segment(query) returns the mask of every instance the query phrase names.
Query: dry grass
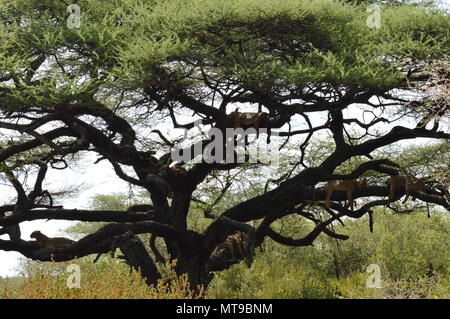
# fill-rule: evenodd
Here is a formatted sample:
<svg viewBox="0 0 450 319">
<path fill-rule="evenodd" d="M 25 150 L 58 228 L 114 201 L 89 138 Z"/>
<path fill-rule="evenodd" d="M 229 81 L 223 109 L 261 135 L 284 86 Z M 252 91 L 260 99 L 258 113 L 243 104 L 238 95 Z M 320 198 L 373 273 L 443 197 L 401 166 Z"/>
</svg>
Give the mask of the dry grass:
<svg viewBox="0 0 450 319">
<path fill-rule="evenodd" d="M 71 273 L 67 273 L 66 269 L 69 263 L 49 264 L 41 265 L 33 263 L 27 266 L 27 270 L 23 273 L 24 279 L 19 281 L 6 280 L 0 293 L 1 298 L 30 299 L 176 299 L 195 298 L 194 293 L 190 290 L 186 276 L 177 277 L 169 265 L 164 275 L 165 281 L 160 281 L 156 288 L 147 286 L 137 271 L 130 272 L 127 266 L 114 260 L 105 260 L 100 263 L 94 264 L 89 260 L 79 260 L 75 263 L 81 268 L 81 277 L 80 288 L 69 288 L 67 282 Z M 170 278 L 170 285 L 166 282 Z"/>
</svg>

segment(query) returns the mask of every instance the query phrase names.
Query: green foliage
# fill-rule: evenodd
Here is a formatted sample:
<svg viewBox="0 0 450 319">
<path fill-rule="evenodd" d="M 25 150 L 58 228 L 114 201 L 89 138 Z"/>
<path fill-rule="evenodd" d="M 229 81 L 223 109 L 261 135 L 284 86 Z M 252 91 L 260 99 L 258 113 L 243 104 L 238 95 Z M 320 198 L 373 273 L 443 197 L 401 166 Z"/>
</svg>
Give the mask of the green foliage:
<svg viewBox="0 0 450 319">
<path fill-rule="evenodd" d="M 189 65 L 198 64 L 212 74 L 234 78 L 236 82 L 248 87 L 262 86 L 276 89 L 295 85 L 300 88 L 311 82 L 345 85 L 360 90 L 375 88 L 405 87 L 404 76 L 395 63 L 405 57 L 424 58 L 450 52 L 449 38 L 450 21 L 443 11 L 407 5 L 383 7 L 381 29 L 370 29 L 366 23 L 368 14 L 366 5 L 349 5 L 330 0 L 305 1 L 293 0 L 237 0 L 233 1 L 201 0 L 182 2 L 177 0 L 151 1 L 122 0 L 116 1 L 93 1 L 81 0 L 77 2 L 82 11 L 80 29 L 67 27 L 67 7 L 60 1 L 2 0 L 3 13 L 0 17 L 0 70 L 6 74 L 28 69 L 30 57 L 42 53 L 59 58 L 51 60 L 39 82 L 22 81 L 21 90 L 15 90 L 1 98 L 2 104 L 12 108 L 22 105 L 39 105 L 44 108 L 51 108 L 67 101 L 82 100 L 87 94 L 110 96 L 103 89 L 117 87 L 140 88 L 144 82 L 158 79 L 157 66 L 170 65 L 174 76 L 185 86 L 194 89 L 200 85 L 190 73 Z M 71 72 L 62 75 L 60 65 Z"/>
<path fill-rule="evenodd" d="M 429 143 L 421 145 L 412 145 L 401 149 L 397 154 L 393 154 L 391 158 L 395 161 L 401 163 L 409 173 L 418 177 L 422 177 L 426 180 L 439 180 L 439 176 L 448 171 L 448 164 L 450 161 L 450 141 L 443 141 L 439 143 Z"/>
<path fill-rule="evenodd" d="M 412 276 L 418 272 L 429 264 L 432 263 L 436 269 L 443 273 L 448 272 L 448 234 L 450 230 L 449 219 L 441 214 L 437 213 L 431 218 L 427 218 L 425 213 L 403 216 L 395 215 L 387 219 L 381 219 L 380 224 L 381 232 L 378 242 L 375 258 L 381 259 L 383 265 L 391 278 L 396 279 Z"/>
</svg>

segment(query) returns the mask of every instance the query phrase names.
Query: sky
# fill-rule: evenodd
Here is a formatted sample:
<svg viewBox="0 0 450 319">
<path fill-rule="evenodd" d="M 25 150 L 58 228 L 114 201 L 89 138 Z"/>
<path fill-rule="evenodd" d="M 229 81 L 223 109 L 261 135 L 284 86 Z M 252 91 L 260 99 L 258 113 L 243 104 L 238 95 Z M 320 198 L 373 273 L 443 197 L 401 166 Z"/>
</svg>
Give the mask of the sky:
<svg viewBox="0 0 450 319">
<path fill-rule="evenodd" d="M 128 184 L 117 178 L 110 166 L 105 160 L 97 164 L 91 166 L 92 160 L 86 162 L 85 167 L 72 168 L 64 171 L 61 175 L 61 171 L 49 170 L 47 181 L 51 181 L 52 185 L 45 185 L 55 189 L 70 182 L 70 184 L 86 184 L 87 188 L 83 191 L 75 198 L 67 199 L 63 204 L 65 209 L 76 208 L 80 209 L 87 208 L 91 198 L 97 194 L 108 194 L 128 191 Z M 36 221 L 21 223 L 22 239 L 26 240 L 30 240 L 29 235 L 35 230 L 40 230 L 49 237 L 64 235 L 64 230 L 76 222 L 49 220 L 51 221 L 38 220 Z M 0 250 L 0 277 L 17 276 L 18 258 L 22 255 L 16 252 L 7 252 Z M 13 194 L 11 187 L 0 184 L 0 193 L 3 197 L 6 194 Z M 440 0 L 442 6 L 450 9 L 450 0 Z M 346 115 L 354 114 L 354 110 L 348 109 Z M 9 239 L 8 235 L 2 235 L 0 239 Z M 243 107 L 240 111 L 246 111 Z"/>
</svg>

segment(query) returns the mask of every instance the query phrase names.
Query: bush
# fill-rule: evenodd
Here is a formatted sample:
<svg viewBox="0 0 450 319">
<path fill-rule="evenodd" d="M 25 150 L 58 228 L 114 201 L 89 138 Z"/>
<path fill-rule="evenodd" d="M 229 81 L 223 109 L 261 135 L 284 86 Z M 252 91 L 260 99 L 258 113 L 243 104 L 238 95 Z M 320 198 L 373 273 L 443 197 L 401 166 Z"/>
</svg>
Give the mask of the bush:
<svg viewBox="0 0 450 319">
<path fill-rule="evenodd" d="M 263 255 L 257 257 L 251 269 L 247 269 L 244 265 L 235 265 L 228 270 L 217 274 L 207 291 L 206 297 L 211 298 L 246 298 L 257 299 L 261 298 L 282 299 L 337 298 L 338 294 L 336 288 L 331 285 L 326 278 L 319 273 L 315 271 L 298 264 L 292 263 L 291 259 L 281 257 L 279 258 L 271 258 L 271 256 Z M 270 263 L 267 259 L 271 259 Z"/>
</svg>

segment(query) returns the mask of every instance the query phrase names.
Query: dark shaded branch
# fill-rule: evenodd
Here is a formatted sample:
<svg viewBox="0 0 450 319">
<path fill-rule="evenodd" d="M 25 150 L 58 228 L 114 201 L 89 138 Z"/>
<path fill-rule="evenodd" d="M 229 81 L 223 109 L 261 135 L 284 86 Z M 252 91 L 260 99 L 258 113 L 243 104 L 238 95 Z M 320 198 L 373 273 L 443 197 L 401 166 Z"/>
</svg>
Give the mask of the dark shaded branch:
<svg viewBox="0 0 450 319">
<path fill-rule="evenodd" d="M 323 232 L 327 234 L 332 237 L 344 240 L 348 239 L 349 237 L 345 235 L 340 235 L 333 232 L 326 228 L 329 225 L 335 220 L 346 215 L 341 213 L 336 215 L 324 222 L 318 222 L 315 228 L 307 235 L 303 238 L 299 239 L 294 239 L 283 236 L 277 233 L 269 227 L 267 230 L 267 234 L 270 238 L 279 243 L 290 246 L 305 246 L 312 245 L 315 239 Z"/>
<path fill-rule="evenodd" d="M 41 140 L 36 139 L 19 144 L 12 145 L 5 149 L 0 151 L 0 162 L 3 162 L 12 156 L 20 153 L 25 152 L 43 145 L 45 143 Z M 67 128 L 59 128 L 41 135 L 50 140 L 60 137 L 67 136 L 71 136 L 78 137 L 73 134 L 71 130 Z"/>
<path fill-rule="evenodd" d="M 386 159 L 382 159 L 380 160 L 375 160 L 363 163 L 359 167 L 349 174 L 334 174 L 330 175 L 330 180 L 356 179 L 365 173 L 366 171 L 371 170 L 375 171 L 389 175 L 394 175 L 398 173 L 398 170 L 391 168 L 385 167 L 382 165 L 392 166 L 397 168 L 401 168 L 398 164 Z"/>
</svg>

